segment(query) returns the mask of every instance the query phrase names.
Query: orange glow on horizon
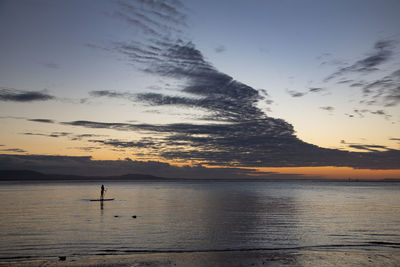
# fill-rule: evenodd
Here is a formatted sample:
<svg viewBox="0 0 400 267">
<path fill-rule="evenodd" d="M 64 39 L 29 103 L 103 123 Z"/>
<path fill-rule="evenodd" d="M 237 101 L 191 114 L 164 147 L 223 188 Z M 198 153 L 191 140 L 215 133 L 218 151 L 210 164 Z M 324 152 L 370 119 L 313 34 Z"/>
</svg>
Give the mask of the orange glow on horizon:
<svg viewBox="0 0 400 267">
<path fill-rule="evenodd" d="M 42 147 L 36 146 L 28 152 L 22 153 L 15 153 L 17 155 L 31 155 L 40 154 L 44 155 L 75 156 L 90 156 L 92 161 L 122 160 L 126 160 L 127 158 L 133 161 L 141 161 L 145 162 L 150 161 L 156 161 L 162 163 L 166 163 L 178 167 L 194 167 L 200 164 L 205 168 L 224 168 L 249 170 L 248 175 L 256 177 L 274 178 L 274 172 L 278 175 L 294 175 L 293 179 L 306 179 L 310 178 L 321 179 L 357 179 L 361 180 L 400 179 L 400 169 L 388 169 L 384 170 L 370 169 L 356 169 L 349 167 L 337 167 L 333 166 L 317 167 L 261 167 L 257 168 L 253 167 L 246 167 L 224 166 L 209 165 L 205 162 L 178 160 L 168 160 L 149 155 L 148 156 L 138 157 L 129 152 L 121 150 L 106 150 L 102 149 L 91 151 L 83 151 L 75 149 L 69 149 L 61 146 L 52 148 L 59 153 L 40 153 Z M 254 170 L 254 174 L 250 172 Z M 9 153 L 10 156 L 14 153 Z M 285 178 L 291 178 L 289 176 Z"/>
<path fill-rule="evenodd" d="M 371 169 L 356 169 L 348 167 L 338 167 L 328 166 L 326 167 L 288 167 L 258 168 L 255 170 L 262 172 L 275 172 L 281 174 L 297 174 L 301 175 L 314 177 L 318 178 L 339 179 L 400 179 L 400 169 L 377 170 Z"/>
</svg>

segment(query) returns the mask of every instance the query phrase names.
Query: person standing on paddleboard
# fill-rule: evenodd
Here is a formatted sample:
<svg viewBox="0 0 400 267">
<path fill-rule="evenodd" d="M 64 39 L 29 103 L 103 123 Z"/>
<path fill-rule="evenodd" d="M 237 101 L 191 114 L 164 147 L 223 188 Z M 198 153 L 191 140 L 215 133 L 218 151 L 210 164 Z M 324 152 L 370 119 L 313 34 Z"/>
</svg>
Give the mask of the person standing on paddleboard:
<svg viewBox="0 0 400 267">
<path fill-rule="evenodd" d="M 103 200 L 104 198 L 105 188 L 103 184 L 102 183 L 101 190 L 100 200 Z"/>
</svg>

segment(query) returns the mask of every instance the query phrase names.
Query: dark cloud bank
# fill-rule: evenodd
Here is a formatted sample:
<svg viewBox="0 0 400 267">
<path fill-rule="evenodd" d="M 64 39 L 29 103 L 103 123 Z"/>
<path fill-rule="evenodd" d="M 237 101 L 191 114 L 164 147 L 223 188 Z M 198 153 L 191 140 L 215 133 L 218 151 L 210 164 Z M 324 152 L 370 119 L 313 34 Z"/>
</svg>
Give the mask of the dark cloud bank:
<svg viewBox="0 0 400 267">
<path fill-rule="evenodd" d="M 158 145 L 157 153 L 167 159 L 194 160 L 212 165 L 270 167 L 325 166 L 345 166 L 357 168 L 400 168 L 400 163 L 395 159 L 400 156 L 399 151 L 388 149 L 384 152 L 358 153 L 322 148 L 304 142 L 297 138 L 292 126 L 283 120 L 269 117 L 256 104 L 264 100 L 265 90 L 257 90 L 238 81 L 213 67 L 191 41 L 185 41 L 181 39 L 172 39 L 162 34 L 158 26 L 154 26 L 152 37 L 146 43 L 119 43 L 113 48 L 124 55 L 132 63 L 145 72 L 163 77 L 174 78 L 185 81 L 185 86 L 177 89 L 177 95 L 167 95 L 156 92 L 143 93 L 135 96 L 128 95 L 128 99 L 147 103 L 155 107 L 169 105 L 184 107 L 193 107 L 208 111 L 208 115 L 204 119 L 216 122 L 209 124 L 192 124 L 186 123 L 162 125 L 113 123 L 82 121 L 67 122 L 64 124 L 92 128 L 107 128 L 126 131 L 141 131 L 161 134 L 165 137 L 151 143 L 143 142 L 143 146 L 147 145 L 151 149 Z M 333 75 L 338 76 L 347 71 L 364 71 L 371 70 L 391 56 L 390 48 L 394 45 L 390 42 L 380 42 L 375 45 L 376 53 Z M 325 88 L 310 88 L 304 93 L 291 92 L 293 96 L 302 96 L 308 93 L 320 93 Z M 108 92 L 92 93 L 112 97 L 126 97 L 126 93 Z M 175 5 L 174 12 L 182 12 L 181 5 Z M 122 146 L 115 142 L 103 142 L 109 145 Z M 154 17 L 146 12 L 141 12 L 142 16 Z M 141 140 L 132 143 L 133 147 L 138 146 Z M 332 111 L 334 107 L 324 107 L 327 111 Z M 168 20 L 158 24 L 168 24 Z M 151 22 L 146 25 L 151 28 Z M 148 27 L 142 30 L 148 32 Z M 127 12 L 128 16 L 134 15 Z"/>
<path fill-rule="evenodd" d="M 110 140 L 96 141 L 108 145 L 127 148 L 146 147 L 156 155 L 160 155 L 167 159 L 193 160 L 211 165 L 238 167 L 290 167 L 313 166 L 343 166 L 357 168 L 382 169 L 395 169 L 400 167 L 398 161 L 400 151 L 388 149 L 382 152 L 364 153 L 350 152 L 323 148 L 303 142 L 295 136 L 292 126 L 279 119 L 269 118 L 230 124 L 209 124 L 205 125 L 183 124 L 154 125 L 146 124 L 107 123 L 84 121 L 67 122 L 63 124 L 91 128 L 104 128 L 125 131 L 139 131 L 152 132 L 165 135 L 163 138 L 140 140 L 133 142 Z"/>
<path fill-rule="evenodd" d="M 393 169 L 400 168 L 400 151 L 391 149 L 381 152 L 357 153 L 323 148 L 304 142 L 297 138 L 293 126 L 283 120 L 269 117 L 257 104 L 262 101 L 271 102 L 265 100 L 266 90 L 257 90 L 216 69 L 203 55 L 190 40 L 172 36 L 180 35 L 181 29 L 186 27 L 185 9 L 180 1 L 138 1 L 121 2 L 115 16 L 140 30 L 146 37 L 143 42 L 116 42 L 111 49 L 122 55 L 132 64 L 144 72 L 161 77 L 178 80 L 185 85 L 177 88 L 175 96 L 152 91 L 136 94 L 105 90 L 90 92 L 91 97 L 123 98 L 132 101 L 145 103 L 154 107 L 169 106 L 197 108 L 207 112 L 207 116 L 199 117 L 199 123 L 152 124 L 112 123 L 79 120 L 60 123 L 64 125 L 94 129 L 110 129 L 146 133 L 153 137 L 140 140 L 93 139 L 88 142 L 124 149 L 147 148 L 149 154 L 160 156 L 168 160 L 179 160 L 217 166 L 226 166 L 231 168 L 175 167 L 161 162 L 143 162 L 126 160 L 106 161 L 94 161 L 87 157 L 42 156 L 38 155 L 0 156 L 0 166 L 9 168 L 21 166 L 28 169 L 50 172 L 71 171 L 75 172 L 79 170 L 85 174 L 97 172 L 115 174 L 131 172 L 143 172 L 159 176 L 201 178 L 213 177 L 220 178 L 231 178 L 255 174 L 248 170 L 232 168 L 237 167 L 289 167 L 312 166 L 343 166 L 357 168 L 382 169 Z M 381 52 L 378 57 L 357 63 L 352 69 L 361 68 L 364 63 L 370 70 L 376 66 L 374 62 L 388 58 L 387 52 Z M 321 92 L 323 88 L 310 88 L 307 93 Z M 384 46 L 376 49 L 386 51 Z"/>
</svg>

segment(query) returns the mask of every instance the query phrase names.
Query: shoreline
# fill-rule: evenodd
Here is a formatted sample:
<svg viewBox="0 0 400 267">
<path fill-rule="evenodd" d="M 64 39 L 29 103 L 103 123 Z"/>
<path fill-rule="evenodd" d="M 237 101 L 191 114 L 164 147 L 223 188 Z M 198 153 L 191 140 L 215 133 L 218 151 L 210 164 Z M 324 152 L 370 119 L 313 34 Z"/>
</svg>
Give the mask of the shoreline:
<svg viewBox="0 0 400 267">
<path fill-rule="evenodd" d="M 0 260 L 0 266 L 68 266 L 72 267 L 87 266 L 112 266 L 116 267 L 131 266 L 223 266 L 361 266 L 400 266 L 400 254 L 398 249 L 380 250 L 341 249 L 337 250 L 327 249 L 288 249 L 286 250 L 235 251 L 197 252 L 138 253 L 128 254 L 120 254 L 88 255 L 66 256 L 65 260 L 61 260 L 57 257 Z"/>
</svg>

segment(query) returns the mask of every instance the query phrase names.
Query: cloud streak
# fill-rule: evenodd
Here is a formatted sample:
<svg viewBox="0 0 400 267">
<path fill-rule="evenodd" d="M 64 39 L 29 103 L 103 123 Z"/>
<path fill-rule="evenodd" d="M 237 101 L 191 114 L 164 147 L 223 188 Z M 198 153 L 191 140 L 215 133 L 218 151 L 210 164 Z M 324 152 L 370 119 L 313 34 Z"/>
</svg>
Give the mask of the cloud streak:
<svg viewBox="0 0 400 267">
<path fill-rule="evenodd" d="M 331 112 L 335 110 L 335 108 L 331 106 L 323 106 L 325 107 L 320 107 L 320 109 Z"/>
<path fill-rule="evenodd" d="M 124 141 L 115 139 L 99 140 L 100 139 L 94 140 L 87 140 L 90 142 L 94 143 L 98 143 L 119 148 L 149 148 L 156 149 L 160 148 L 158 146 L 159 144 L 155 142 L 150 138 L 143 138 L 142 140 L 138 141 Z"/>
<path fill-rule="evenodd" d="M 0 151 L 10 152 L 19 153 L 25 153 L 26 151 L 22 149 L 18 148 L 9 148 L 7 149 L 0 149 Z"/>
<path fill-rule="evenodd" d="M 54 132 L 50 134 L 34 133 L 28 132 L 24 132 L 26 133 L 22 133 L 23 135 L 36 136 L 42 136 L 55 138 L 68 136 L 72 134 L 68 132 Z"/>
<path fill-rule="evenodd" d="M 20 133 L 23 135 L 48 137 L 52 138 L 67 137 L 71 140 L 73 141 L 77 141 L 85 139 L 101 137 L 105 137 L 107 135 L 89 134 L 74 134 L 70 132 L 53 132 L 48 134 L 46 133 L 37 133 L 29 132 Z"/>
<path fill-rule="evenodd" d="M 48 119 L 28 119 L 28 121 L 34 122 L 47 123 L 51 123 L 49 124 L 55 123 L 55 121 Z"/>
<path fill-rule="evenodd" d="M 311 87 L 313 88 L 308 88 L 308 91 L 304 92 L 297 91 L 293 90 L 287 90 L 285 91 L 293 97 L 302 97 L 310 93 L 317 93 L 325 91 L 327 89 L 320 87 Z"/>
<path fill-rule="evenodd" d="M 349 84 L 349 87 L 360 88 L 363 98 L 360 102 L 360 104 L 369 105 L 379 105 L 388 107 L 397 106 L 400 102 L 400 69 L 392 69 L 397 65 L 388 66 L 389 61 L 398 60 L 398 55 L 394 52 L 399 42 L 392 40 L 381 40 L 376 42 L 372 51 L 368 56 L 344 67 L 341 67 L 324 79 L 325 82 L 341 78 L 337 83 L 345 84 Z M 357 75 L 362 74 L 371 74 L 375 74 L 372 77 L 380 76 L 381 78 L 368 81 L 359 79 Z M 389 69 L 391 72 L 387 73 Z"/>
<path fill-rule="evenodd" d="M 362 73 L 371 72 L 379 70 L 378 67 L 392 58 L 393 52 L 396 42 L 392 40 L 381 40 L 375 43 L 373 51 L 366 57 L 348 66 L 339 69 L 335 72 L 327 77 L 326 76 L 325 82 L 330 80 L 344 75 L 348 73 L 360 72 Z"/>
<path fill-rule="evenodd" d="M 226 47 L 224 45 L 220 45 L 218 46 L 213 50 L 217 53 L 222 53 L 226 51 Z"/>
<path fill-rule="evenodd" d="M 348 145 L 348 147 L 352 148 L 369 152 L 378 152 L 397 151 L 392 149 L 391 149 L 386 146 L 380 145 L 361 144 L 355 143 L 349 143 L 343 140 L 340 143 Z"/>
<path fill-rule="evenodd" d="M 371 114 L 375 115 L 382 116 L 386 119 L 388 119 L 392 117 L 392 116 L 388 114 L 383 110 L 377 110 L 375 111 L 367 109 L 363 109 L 359 110 L 360 109 L 354 109 L 353 112 L 359 116 L 357 117 L 364 118 L 366 114 Z M 350 114 L 345 114 L 348 115 L 350 117 L 354 117 L 354 115 Z"/>
<path fill-rule="evenodd" d="M 109 90 L 102 90 L 98 91 L 90 91 L 89 94 L 90 96 L 95 97 L 101 97 L 116 98 L 127 99 L 133 101 L 135 100 L 136 96 L 137 95 L 132 93 L 126 92 L 120 92 Z"/>
<path fill-rule="evenodd" d="M 24 102 L 44 101 L 53 100 L 55 99 L 55 97 L 46 93 L 39 91 L 24 91 L 11 88 L 0 87 L 0 101 Z"/>
<path fill-rule="evenodd" d="M 398 105 L 400 102 L 400 69 L 399 69 L 386 76 L 381 79 L 372 82 L 366 83 L 358 83 L 361 85 L 362 91 L 367 100 L 363 100 L 363 102 L 369 103 L 373 104 L 380 100 L 384 103 L 384 105 L 389 107 Z"/>
</svg>

